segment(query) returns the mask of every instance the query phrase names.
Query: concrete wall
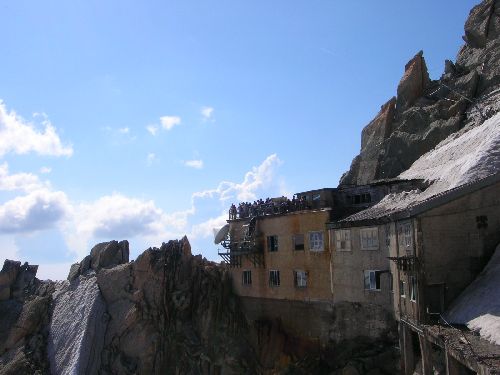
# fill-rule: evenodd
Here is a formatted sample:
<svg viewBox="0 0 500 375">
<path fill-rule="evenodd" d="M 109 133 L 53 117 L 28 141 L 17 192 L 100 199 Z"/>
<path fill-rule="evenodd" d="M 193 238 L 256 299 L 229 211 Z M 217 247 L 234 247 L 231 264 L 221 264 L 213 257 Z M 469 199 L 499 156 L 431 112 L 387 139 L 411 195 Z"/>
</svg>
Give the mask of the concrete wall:
<svg viewBox="0 0 500 375">
<path fill-rule="evenodd" d="M 309 302 L 247 297 L 241 297 L 244 312 L 248 320 L 251 324 L 257 321 L 264 320 L 279 320 L 281 324 L 283 331 L 292 336 L 303 338 L 319 342 L 326 343 L 329 337 L 330 326 L 332 321 L 332 306 L 331 302 Z"/>
<path fill-rule="evenodd" d="M 391 234 L 390 257 L 416 255 L 419 260 L 414 269 L 398 270 L 394 262 L 390 265 L 394 278 L 394 309 L 396 316 L 418 323 L 425 323 L 434 317 L 426 312 L 435 312 L 435 303 L 431 302 L 430 288 L 443 290 L 442 306 L 444 311 L 450 304 L 479 273 L 483 268 L 500 240 L 500 183 L 477 191 L 425 212 L 410 220 L 404 220 L 391 224 L 393 232 L 410 222 L 412 226 L 413 244 L 409 249 L 404 242 L 403 236 Z M 410 276 L 417 277 L 417 301 L 411 301 L 409 294 Z M 400 297 L 399 280 L 406 282 L 405 298 Z M 478 220 L 480 216 L 487 217 L 487 227 L 478 228 Z"/>
<path fill-rule="evenodd" d="M 387 258 L 389 255 L 389 250 L 386 244 L 386 236 L 384 226 L 375 226 L 378 230 L 379 245 L 377 250 L 361 250 L 360 234 L 360 230 L 368 227 L 359 227 L 345 228 L 350 231 L 351 245 L 351 251 L 336 249 L 335 238 L 335 230 L 330 230 L 332 254 L 333 296 L 335 302 L 345 301 L 367 303 L 380 305 L 390 309 L 392 306 L 391 277 L 389 260 Z M 365 290 L 364 281 L 364 270 L 373 270 L 388 271 L 382 274 L 380 279 L 381 283 L 380 290 Z"/>
<path fill-rule="evenodd" d="M 418 217 L 422 240 L 417 250 L 423 261 L 422 278 L 421 282 L 426 285 L 441 283 L 445 284 L 444 302 L 446 308 L 483 269 L 500 240 L 500 183 L 480 190 L 442 206 L 428 211 Z M 480 216 L 487 217 L 487 227 L 478 227 L 478 220 Z M 423 311 L 425 308 L 425 300 L 421 302 Z"/>
<path fill-rule="evenodd" d="M 397 331 L 396 324 L 388 310 L 378 305 L 344 302 L 335 303 L 327 302 L 309 302 L 248 297 L 241 297 L 244 312 L 251 326 L 262 320 L 278 320 L 282 329 L 287 335 L 316 342 L 321 346 L 334 343 L 339 344 L 351 340 L 375 340 L 393 338 Z"/>
<path fill-rule="evenodd" d="M 258 246 L 263 250 L 265 267 L 255 267 L 250 259 L 243 256 L 241 267 L 231 268 L 235 292 L 241 296 L 294 300 L 299 301 L 331 301 L 330 254 L 328 233 L 325 229 L 325 224 L 329 218 L 329 209 L 292 212 L 284 215 L 268 216 L 257 219 L 256 230 Z M 311 251 L 309 241 L 309 234 L 313 231 L 321 231 L 323 235 L 324 251 Z M 305 270 L 308 274 L 307 287 L 301 288 L 296 287 L 294 283 L 294 270 Z M 293 234 L 304 234 L 304 250 L 293 250 Z M 269 286 L 269 274 L 269 270 L 280 270 L 280 286 Z M 271 253 L 267 247 L 267 236 L 278 235 L 278 251 Z M 249 269 L 252 274 L 252 285 L 242 285 L 242 272 Z M 231 232 L 235 237 L 241 234 L 241 222 L 231 222 Z"/>
</svg>

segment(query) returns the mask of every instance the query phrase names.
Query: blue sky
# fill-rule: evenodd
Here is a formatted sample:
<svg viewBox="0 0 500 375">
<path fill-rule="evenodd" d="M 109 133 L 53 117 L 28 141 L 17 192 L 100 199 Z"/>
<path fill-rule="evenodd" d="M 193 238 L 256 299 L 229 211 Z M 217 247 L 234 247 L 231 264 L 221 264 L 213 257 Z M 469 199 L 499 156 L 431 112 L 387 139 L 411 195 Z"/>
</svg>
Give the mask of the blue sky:
<svg viewBox="0 0 500 375">
<path fill-rule="evenodd" d="M 232 202 L 334 186 L 359 150 L 361 129 L 376 115 L 381 105 L 394 95 L 406 62 L 422 48 L 432 79 L 441 76 L 445 59 L 454 60 L 462 41 L 463 24 L 475 1 L 282 1 L 82 1 L 49 0 L 44 2 L 16 0 L 0 3 L 0 30 L 2 37 L 0 71 L 0 260 L 13 258 L 40 265 L 39 278 L 65 278 L 70 264 L 86 255 L 94 243 L 114 239 L 129 239 L 132 259 L 148 247 L 187 234 L 194 252 L 218 261 L 211 231 L 224 224 L 225 212 Z"/>
</svg>

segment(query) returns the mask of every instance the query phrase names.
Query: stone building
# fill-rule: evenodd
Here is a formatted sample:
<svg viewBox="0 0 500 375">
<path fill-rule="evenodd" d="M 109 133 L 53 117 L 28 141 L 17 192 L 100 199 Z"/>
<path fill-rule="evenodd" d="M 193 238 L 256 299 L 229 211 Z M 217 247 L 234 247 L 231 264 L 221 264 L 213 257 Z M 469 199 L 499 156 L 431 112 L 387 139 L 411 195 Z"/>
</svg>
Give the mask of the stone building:
<svg viewBox="0 0 500 375">
<path fill-rule="evenodd" d="M 461 335 L 471 335 L 467 330 L 462 334 L 448 326 L 442 327 L 446 322 L 443 315 L 466 287 L 475 279 L 491 257 L 495 248 L 500 242 L 500 172 L 481 179 L 432 195 L 426 199 L 419 199 L 418 193 L 410 193 L 391 197 L 393 201 L 401 200 L 399 205 L 389 205 L 379 204 L 330 225 L 330 235 L 336 242 L 333 252 L 333 285 L 346 290 L 346 298 L 367 302 L 372 301 L 385 305 L 392 299 L 394 313 L 400 327 L 400 342 L 405 373 L 412 374 L 417 370 L 429 375 L 441 367 L 453 374 L 483 373 L 488 374 L 500 369 L 499 347 L 484 340 L 477 346 L 488 355 L 496 353 L 498 359 L 480 360 L 468 351 L 458 350 L 456 345 L 449 346 L 446 342 L 459 341 Z M 358 256 L 355 261 L 346 258 L 356 258 L 356 252 Z M 442 337 L 448 337 L 448 341 L 443 341 Z M 387 279 L 392 274 L 392 282 Z M 378 293 L 374 298 L 372 291 Z"/>
<path fill-rule="evenodd" d="M 371 207 L 390 193 L 405 191 L 422 185 L 421 181 L 391 180 L 368 185 L 327 188 L 297 193 L 291 201 L 283 197 L 257 201 L 253 203 L 240 203 L 239 207 L 232 206 L 228 223 L 221 231 L 219 240 L 226 249 L 218 253 L 230 267 L 235 291 L 241 297 L 250 320 L 258 320 L 263 317 L 277 317 L 290 333 L 323 342 L 328 341 L 334 303 L 346 301 L 346 294 L 350 291 L 343 285 L 336 285 L 334 276 L 337 271 L 336 258 L 332 256 L 333 242 L 326 225 L 336 218 Z M 365 332 L 362 324 L 352 330 L 354 336 Z M 352 308 L 344 306 L 340 314 L 349 315 Z M 343 263 L 340 269 L 345 273 L 351 272 Z M 371 317 L 362 316 L 366 324 L 371 324 Z M 385 320 L 377 315 L 372 319 Z M 391 300 L 383 302 L 389 306 Z M 383 261 L 388 262 L 385 255 Z"/>
</svg>

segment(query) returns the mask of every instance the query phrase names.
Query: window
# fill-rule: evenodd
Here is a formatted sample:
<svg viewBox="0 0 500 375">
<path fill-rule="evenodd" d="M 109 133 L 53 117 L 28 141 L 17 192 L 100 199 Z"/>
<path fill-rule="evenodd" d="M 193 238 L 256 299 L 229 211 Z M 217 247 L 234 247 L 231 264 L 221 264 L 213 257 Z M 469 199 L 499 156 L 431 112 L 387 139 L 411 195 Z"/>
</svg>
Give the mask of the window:
<svg viewBox="0 0 500 375">
<path fill-rule="evenodd" d="M 405 222 L 398 224 L 398 230 L 399 246 L 405 249 L 406 249 L 407 252 L 411 252 L 413 249 L 413 239 L 412 226 L 411 222 Z"/>
<path fill-rule="evenodd" d="M 269 285 L 272 287 L 280 286 L 280 271 L 278 270 L 270 270 L 269 273 Z"/>
<path fill-rule="evenodd" d="M 405 298 L 406 296 L 405 289 L 406 291 L 406 283 L 404 281 L 400 280 L 399 283 L 399 289 L 400 297 Z"/>
<path fill-rule="evenodd" d="M 310 232 L 309 235 L 309 249 L 312 251 L 323 251 L 323 243 L 324 245 L 323 236 L 323 232 Z"/>
<path fill-rule="evenodd" d="M 364 273 L 364 286 L 365 290 L 380 290 L 380 276 L 382 272 L 383 271 L 371 270 L 365 270 Z"/>
<path fill-rule="evenodd" d="M 412 238 L 411 223 L 405 223 L 403 227 L 404 237 L 404 244 L 407 248 L 412 246 Z"/>
<path fill-rule="evenodd" d="M 362 194 L 358 194 L 351 197 L 348 197 L 348 199 L 350 199 L 352 204 L 356 204 L 354 205 L 365 203 L 371 203 L 371 194 L 369 193 L 364 193 Z"/>
<path fill-rule="evenodd" d="M 348 229 L 341 229 L 343 230 L 339 230 L 335 231 L 335 238 L 336 250 L 339 251 L 350 251 L 351 249 L 350 230 Z"/>
<path fill-rule="evenodd" d="M 242 273 L 242 284 L 245 285 L 251 285 L 252 283 L 251 270 L 244 270 Z"/>
<path fill-rule="evenodd" d="M 299 288 L 303 288 L 307 287 L 307 280 L 308 274 L 306 271 L 302 270 L 295 270 L 294 273 L 294 282 L 296 287 Z"/>
<path fill-rule="evenodd" d="M 409 281 L 409 290 L 410 300 L 415 302 L 416 301 L 417 293 L 417 284 L 416 277 L 414 276 L 410 276 Z"/>
<path fill-rule="evenodd" d="M 294 250 L 304 250 L 304 235 L 302 234 L 295 234 L 293 237 L 293 242 Z"/>
<path fill-rule="evenodd" d="M 390 248 L 390 244 L 391 236 L 390 238 L 391 232 L 391 224 L 386 224 L 385 227 L 385 243 L 387 248 Z"/>
<path fill-rule="evenodd" d="M 274 252 L 278 251 L 278 237 L 277 235 L 273 235 L 271 236 L 267 236 L 267 247 L 269 252 Z"/>
<path fill-rule="evenodd" d="M 377 227 L 374 227 L 370 228 L 364 228 L 360 230 L 361 249 L 364 250 L 376 250 L 379 248 L 378 237 L 378 229 Z"/>
</svg>

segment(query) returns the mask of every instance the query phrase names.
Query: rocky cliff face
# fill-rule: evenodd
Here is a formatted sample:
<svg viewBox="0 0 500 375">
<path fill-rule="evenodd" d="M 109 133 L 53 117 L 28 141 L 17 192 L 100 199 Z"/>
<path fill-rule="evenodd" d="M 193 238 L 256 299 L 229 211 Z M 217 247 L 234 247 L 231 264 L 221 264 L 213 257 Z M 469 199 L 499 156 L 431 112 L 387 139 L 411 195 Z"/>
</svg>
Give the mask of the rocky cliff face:
<svg viewBox="0 0 500 375">
<path fill-rule="evenodd" d="M 445 61 L 445 71 L 439 80 L 430 81 L 422 51 L 418 53 L 406 64 L 404 73 L 397 88 L 397 97 L 390 99 L 371 122 L 363 129 L 360 154 L 353 159 L 350 170 L 342 176 L 340 184 L 365 184 L 376 180 L 395 177 L 410 167 L 421 155 L 430 150 L 452 133 L 478 125 L 500 109 L 500 23 L 500 0 L 486 0 L 472 9 L 465 25 L 465 44 L 459 52 L 455 63 L 449 61 Z"/>
<path fill-rule="evenodd" d="M 67 282 L 41 282 L 34 278 L 34 267 L 7 260 L 0 274 L 2 288 L 9 287 L 0 304 L 0 374 L 141 374 L 190 373 L 209 374 L 216 373 L 233 374 L 258 372 L 258 364 L 249 337 L 249 331 L 236 299 L 231 290 L 228 272 L 223 268 L 198 256 L 191 256 L 189 243 L 186 238 L 180 241 L 171 241 L 158 248 L 149 248 L 133 262 L 128 263 L 128 243 L 115 241 L 97 245 L 91 250 L 91 255 L 72 267 Z"/>
</svg>

